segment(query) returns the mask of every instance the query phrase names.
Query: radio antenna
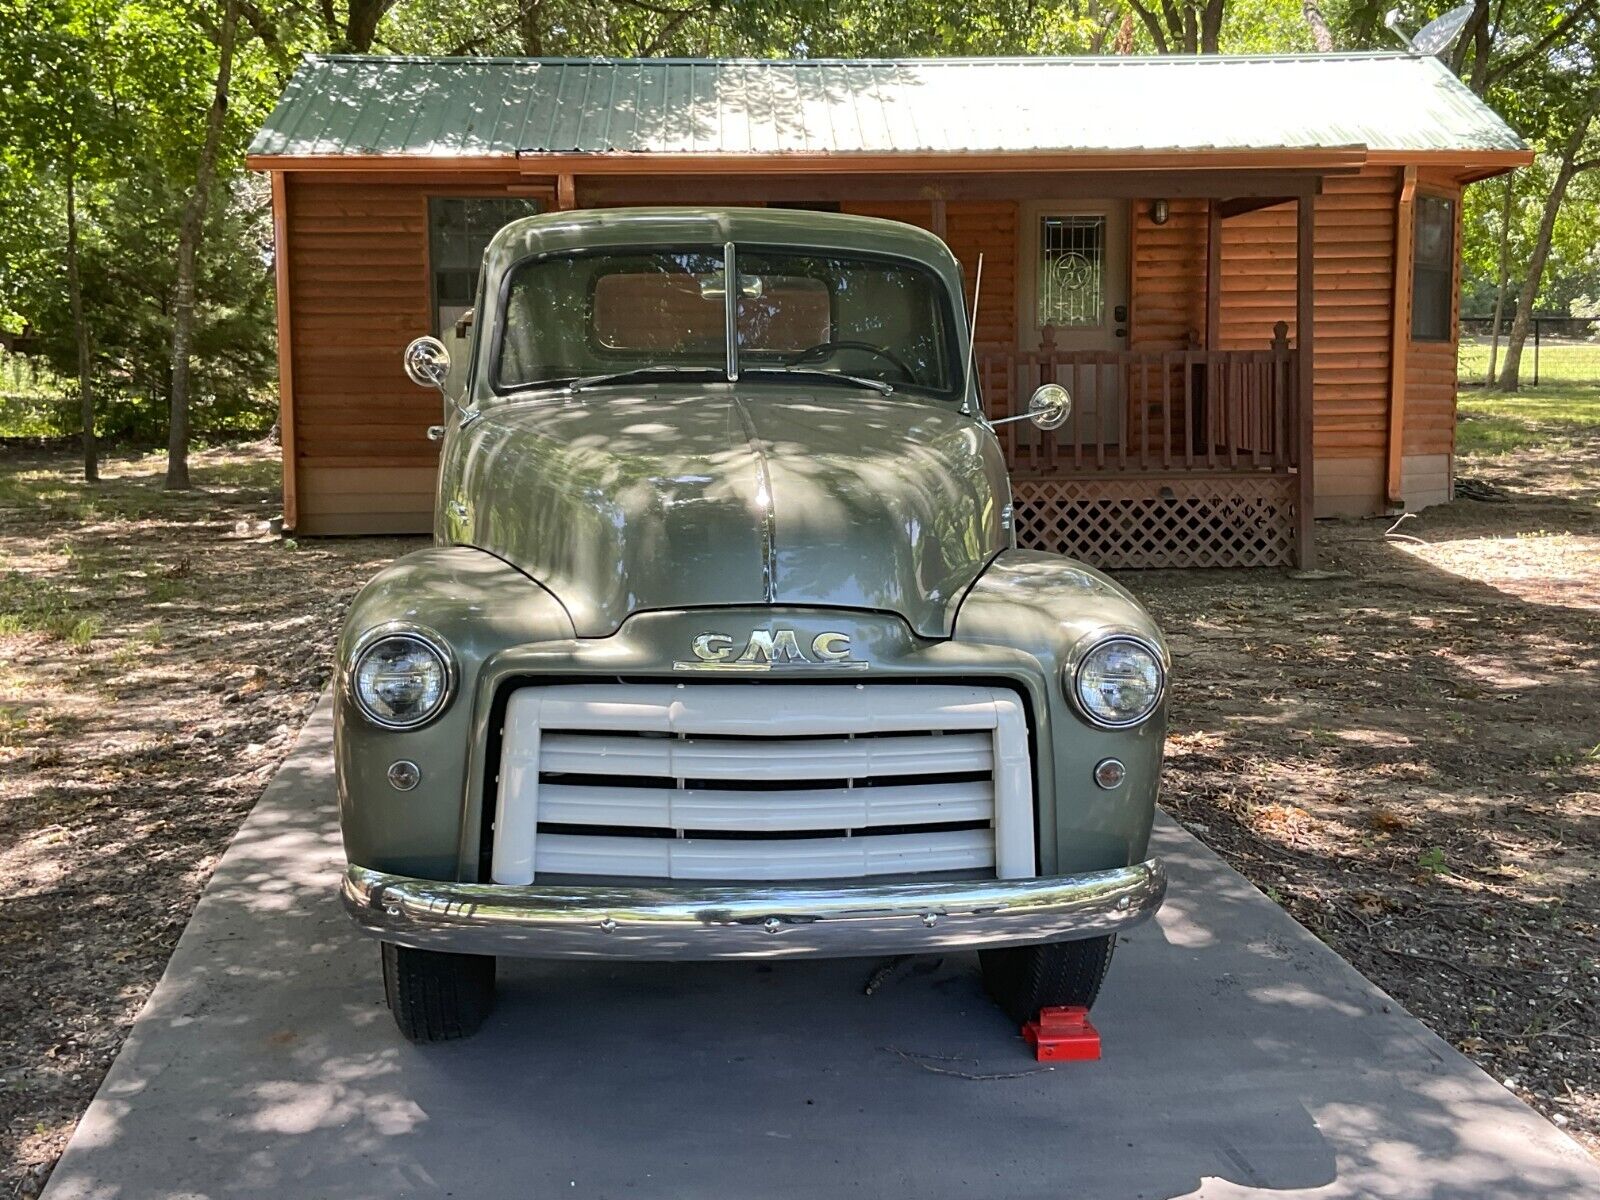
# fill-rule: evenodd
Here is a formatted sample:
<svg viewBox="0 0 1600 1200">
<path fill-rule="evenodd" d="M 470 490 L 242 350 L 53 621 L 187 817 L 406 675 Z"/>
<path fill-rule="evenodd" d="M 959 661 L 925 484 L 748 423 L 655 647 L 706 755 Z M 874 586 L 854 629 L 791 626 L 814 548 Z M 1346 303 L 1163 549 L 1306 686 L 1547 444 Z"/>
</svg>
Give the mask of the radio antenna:
<svg viewBox="0 0 1600 1200">
<path fill-rule="evenodd" d="M 975 275 L 974 292 L 969 325 L 969 339 L 963 384 L 963 401 L 961 411 L 963 415 L 970 415 L 971 411 L 970 404 L 973 380 L 972 375 L 976 333 L 976 322 L 980 297 L 983 268 L 983 255 L 980 251 L 977 262 Z"/>
</svg>

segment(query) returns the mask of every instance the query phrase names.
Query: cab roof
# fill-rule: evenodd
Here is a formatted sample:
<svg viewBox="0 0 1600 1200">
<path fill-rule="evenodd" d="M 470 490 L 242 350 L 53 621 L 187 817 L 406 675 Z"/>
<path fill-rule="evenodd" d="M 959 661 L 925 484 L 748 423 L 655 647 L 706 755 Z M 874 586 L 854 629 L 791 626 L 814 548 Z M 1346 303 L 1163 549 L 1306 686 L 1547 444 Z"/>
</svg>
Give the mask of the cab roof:
<svg viewBox="0 0 1600 1200">
<path fill-rule="evenodd" d="M 909 224 L 878 218 L 817 211 L 761 208 L 614 208 L 551 212 L 514 221 L 496 233 L 487 251 L 486 266 L 494 277 L 525 257 L 609 247 L 718 248 L 731 241 L 737 245 L 795 247 L 881 255 L 915 261 L 935 269 L 958 292 L 961 285 L 960 268 L 946 244 L 933 234 Z"/>
</svg>

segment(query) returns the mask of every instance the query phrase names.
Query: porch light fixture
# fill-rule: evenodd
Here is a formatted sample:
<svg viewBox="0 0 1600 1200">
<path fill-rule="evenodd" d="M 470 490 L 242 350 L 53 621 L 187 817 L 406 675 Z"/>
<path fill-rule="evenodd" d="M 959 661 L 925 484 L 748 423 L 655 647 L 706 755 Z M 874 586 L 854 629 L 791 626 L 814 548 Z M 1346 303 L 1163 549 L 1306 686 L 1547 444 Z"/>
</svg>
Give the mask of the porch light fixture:
<svg viewBox="0 0 1600 1200">
<path fill-rule="evenodd" d="M 1154 223 L 1159 226 L 1165 225 L 1168 221 L 1170 216 L 1170 208 L 1169 201 L 1165 199 L 1155 199 L 1151 207 L 1151 218 Z"/>
</svg>

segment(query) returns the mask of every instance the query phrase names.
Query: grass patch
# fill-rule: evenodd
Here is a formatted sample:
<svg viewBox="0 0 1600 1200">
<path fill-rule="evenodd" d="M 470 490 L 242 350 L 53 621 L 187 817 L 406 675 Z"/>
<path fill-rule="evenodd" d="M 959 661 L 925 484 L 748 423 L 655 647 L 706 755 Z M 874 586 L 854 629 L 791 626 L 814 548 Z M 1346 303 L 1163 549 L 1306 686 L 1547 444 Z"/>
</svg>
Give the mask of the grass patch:
<svg viewBox="0 0 1600 1200">
<path fill-rule="evenodd" d="M 1547 342 L 1540 347 L 1538 362 L 1539 387 L 1569 384 L 1600 385 L 1600 344 L 1581 342 Z M 1458 356 L 1458 377 L 1464 385 L 1480 386 L 1484 383 L 1489 354 L 1488 341 L 1462 340 Z M 1534 378 L 1534 347 L 1531 339 L 1526 343 L 1519 365 L 1520 379 L 1526 385 L 1531 385 Z M 1504 344 L 1502 340 L 1497 366 L 1504 361 Z"/>
<path fill-rule="evenodd" d="M 110 450 L 102 457 L 102 479 L 94 485 L 83 482 L 75 454 L 55 454 L 49 467 L 36 466 L 40 457 L 24 453 L 0 473 L 0 509 L 10 508 L 53 523 L 93 523 L 101 521 L 135 521 L 166 518 L 185 519 L 215 510 L 219 496 L 277 498 L 282 465 L 276 452 L 265 452 L 259 444 L 248 443 L 235 447 L 197 448 L 190 461 L 194 491 L 170 492 L 164 489 L 166 453 Z"/>
<path fill-rule="evenodd" d="M 1562 445 L 1577 437 L 1600 433 L 1600 382 L 1586 385 L 1553 384 L 1511 393 L 1475 390 L 1460 393 L 1457 448 L 1462 454 L 1501 455 L 1542 446 Z"/>
<path fill-rule="evenodd" d="M 0 577 L 0 636 L 31 632 L 54 633 L 71 614 L 71 605 L 67 593 L 46 579 L 11 570 Z"/>
<path fill-rule="evenodd" d="M 83 614 L 75 609 L 68 594 L 49 580 L 11 570 L 0 578 L 0 636 L 41 633 L 50 638 L 65 641 L 75 648 L 87 646 L 100 632 L 103 622 L 99 616 Z"/>
</svg>

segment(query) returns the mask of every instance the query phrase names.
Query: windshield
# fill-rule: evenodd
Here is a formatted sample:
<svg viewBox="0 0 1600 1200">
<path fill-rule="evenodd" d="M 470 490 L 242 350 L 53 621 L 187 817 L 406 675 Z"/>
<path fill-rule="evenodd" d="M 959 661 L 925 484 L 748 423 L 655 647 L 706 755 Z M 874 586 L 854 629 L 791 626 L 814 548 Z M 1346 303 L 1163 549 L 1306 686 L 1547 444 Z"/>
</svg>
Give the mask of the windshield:
<svg viewBox="0 0 1600 1200">
<path fill-rule="evenodd" d="M 543 257 L 514 267 L 507 295 L 496 378 L 501 390 L 666 368 L 725 379 L 729 365 L 726 272 L 722 249 L 587 252 Z M 735 302 L 739 374 L 774 379 L 791 371 L 817 382 L 818 373 L 891 385 L 894 389 L 949 398 L 957 396 L 954 322 L 945 288 L 933 271 L 909 261 L 836 252 L 738 247 L 733 256 L 739 279 Z"/>
</svg>

